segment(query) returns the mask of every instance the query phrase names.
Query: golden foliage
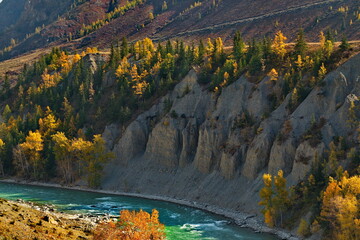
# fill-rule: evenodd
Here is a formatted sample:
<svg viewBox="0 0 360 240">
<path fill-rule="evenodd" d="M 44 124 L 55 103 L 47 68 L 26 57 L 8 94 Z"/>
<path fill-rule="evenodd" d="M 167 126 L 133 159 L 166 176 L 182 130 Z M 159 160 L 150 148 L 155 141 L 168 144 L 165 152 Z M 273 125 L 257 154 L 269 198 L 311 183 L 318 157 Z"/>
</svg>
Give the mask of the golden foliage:
<svg viewBox="0 0 360 240">
<path fill-rule="evenodd" d="M 47 110 L 44 118 L 40 118 L 39 121 L 39 128 L 41 133 L 46 137 L 56 131 L 60 124 L 57 120 L 49 107 L 47 107 Z"/>
<path fill-rule="evenodd" d="M 286 53 L 287 53 L 286 49 L 286 45 L 285 42 L 287 38 L 285 37 L 281 31 L 278 31 L 275 36 L 274 41 L 273 39 L 272 49 L 274 53 L 282 59 L 283 59 Z"/>
<path fill-rule="evenodd" d="M 41 133 L 38 131 L 34 131 L 36 132 L 29 131 L 29 135 L 26 137 L 26 141 L 24 143 L 20 144 L 20 147 L 25 151 L 30 151 L 39 152 L 43 150 L 43 141 Z"/>
<path fill-rule="evenodd" d="M 130 67 L 130 65 L 126 57 L 124 57 L 121 61 L 116 71 L 116 76 L 119 78 L 123 76 L 127 73 L 128 73 L 128 71 Z"/>
<path fill-rule="evenodd" d="M 347 173 L 345 171 L 344 175 L 340 181 L 336 181 L 331 178 L 329 183 L 323 195 L 322 203 L 322 207 L 320 215 L 324 221 L 329 222 L 333 230 L 335 238 L 341 240 L 345 239 L 350 240 L 360 239 L 360 227 L 359 223 L 360 215 L 360 207 L 359 203 L 360 191 L 360 176 L 347 177 Z"/>
<path fill-rule="evenodd" d="M 325 67 L 323 62 L 322 65 L 321 65 L 319 70 L 318 73 L 318 77 L 319 79 L 323 79 L 327 73 L 327 69 Z"/>
<path fill-rule="evenodd" d="M 49 74 L 47 69 L 46 68 L 44 72 L 41 76 L 42 78 L 42 82 L 41 87 L 46 89 L 52 87 L 56 86 L 61 80 L 62 79 L 59 73 L 55 72 L 55 73 L 51 75 Z"/>
<path fill-rule="evenodd" d="M 98 225 L 94 232 L 94 240 L 108 240 L 112 239 L 131 240 L 145 240 L 149 239 L 156 240 L 161 240 L 166 239 L 164 231 L 164 225 L 160 223 L 158 219 L 159 215 L 158 211 L 154 209 L 151 214 L 141 210 L 139 212 L 126 210 L 121 211 L 119 219 L 117 223 L 110 222 Z"/>
<path fill-rule="evenodd" d="M 270 77 L 270 81 L 277 81 L 278 79 L 279 74 L 278 73 L 276 70 L 277 69 L 272 68 L 268 75 Z"/>
</svg>

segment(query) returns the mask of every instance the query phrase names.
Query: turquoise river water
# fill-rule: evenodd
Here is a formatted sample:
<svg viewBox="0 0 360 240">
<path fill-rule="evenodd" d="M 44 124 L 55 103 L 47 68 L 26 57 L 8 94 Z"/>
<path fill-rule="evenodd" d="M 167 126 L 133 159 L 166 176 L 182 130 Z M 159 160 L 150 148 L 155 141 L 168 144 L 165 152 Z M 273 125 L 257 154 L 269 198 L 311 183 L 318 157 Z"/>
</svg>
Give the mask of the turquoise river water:
<svg viewBox="0 0 360 240">
<path fill-rule="evenodd" d="M 79 213 L 100 214 L 108 213 L 106 214 L 118 215 L 120 211 L 125 209 L 134 210 L 142 209 L 149 212 L 154 208 L 158 210 L 160 215 L 160 220 L 166 227 L 167 240 L 261 240 L 273 240 L 278 239 L 271 235 L 255 233 L 250 230 L 238 227 L 229 220 L 225 218 L 200 210 L 171 203 L 146 199 L 103 194 L 56 188 L 34 186 L 6 183 L 0 183 L 0 198 L 12 200 L 21 199 L 41 203 L 54 204 L 59 211 Z"/>
</svg>

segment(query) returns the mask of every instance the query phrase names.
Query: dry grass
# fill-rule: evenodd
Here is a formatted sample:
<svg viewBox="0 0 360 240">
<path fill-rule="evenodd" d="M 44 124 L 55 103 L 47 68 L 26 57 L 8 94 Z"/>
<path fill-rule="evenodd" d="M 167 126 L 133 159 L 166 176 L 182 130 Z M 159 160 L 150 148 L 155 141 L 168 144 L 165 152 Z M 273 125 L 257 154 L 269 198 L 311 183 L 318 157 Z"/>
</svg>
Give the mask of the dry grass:
<svg viewBox="0 0 360 240">
<path fill-rule="evenodd" d="M 92 234 L 83 230 L 90 224 L 84 221 L 79 221 L 79 219 L 70 219 L 67 215 L 49 212 L 38 211 L 25 204 L 12 202 L 0 199 L 0 239 L 36 239 L 40 240 L 57 239 L 92 239 Z"/>
<path fill-rule="evenodd" d="M 10 72 L 19 73 L 22 69 L 25 63 L 26 64 L 30 65 L 33 63 L 42 55 L 46 54 L 50 52 L 51 52 L 51 48 L 41 48 L 43 49 L 38 49 L 30 52 L 23 55 L 18 56 L 18 57 L 7 60 L 0 62 L 0 76 L 3 76 L 6 72 Z"/>
</svg>

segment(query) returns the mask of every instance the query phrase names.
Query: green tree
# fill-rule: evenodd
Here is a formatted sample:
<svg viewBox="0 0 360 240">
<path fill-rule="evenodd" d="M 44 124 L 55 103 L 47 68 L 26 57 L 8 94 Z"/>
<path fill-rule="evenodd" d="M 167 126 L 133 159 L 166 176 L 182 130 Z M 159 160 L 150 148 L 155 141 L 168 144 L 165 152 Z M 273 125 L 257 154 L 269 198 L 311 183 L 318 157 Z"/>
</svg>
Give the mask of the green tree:
<svg viewBox="0 0 360 240">
<path fill-rule="evenodd" d="M 3 119 L 6 121 L 8 121 L 10 117 L 12 112 L 8 104 L 7 103 L 2 114 Z"/>
<path fill-rule="evenodd" d="M 296 58 L 299 54 L 302 58 L 305 58 L 307 48 L 307 44 L 305 39 L 305 35 L 303 29 L 300 29 L 298 33 L 297 32 L 297 37 L 296 42 L 294 48 L 294 54 Z"/>
<path fill-rule="evenodd" d="M 237 62 L 239 62 L 244 56 L 246 46 L 244 42 L 240 32 L 238 31 L 237 30 L 233 39 L 233 54 Z"/>
<path fill-rule="evenodd" d="M 88 176 L 88 183 L 90 187 L 99 187 L 101 183 L 101 177 L 103 168 L 103 164 L 110 160 L 114 158 L 114 156 L 112 152 L 107 152 L 105 145 L 105 141 L 103 139 L 100 135 L 94 135 L 94 139 L 92 144 L 90 146 L 89 150 L 89 154 L 85 160 L 86 162 L 86 168 Z"/>
<path fill-rule="evenodd" d="M 128 44 L 126 37 L 123 37 L 121 45 L 121 52 L 120 56 L 122 60 L 125 56 L 126 58 L 129 53 L 129 49 Z"/>
<path fill-rule="evenodd" d="M 342 52 L 344 52 L 350 49 L 350 44 L 349 44 L 347 39 L 345 35 L 342 37 L 341 43 L 339 47 Z"/>
</svg>

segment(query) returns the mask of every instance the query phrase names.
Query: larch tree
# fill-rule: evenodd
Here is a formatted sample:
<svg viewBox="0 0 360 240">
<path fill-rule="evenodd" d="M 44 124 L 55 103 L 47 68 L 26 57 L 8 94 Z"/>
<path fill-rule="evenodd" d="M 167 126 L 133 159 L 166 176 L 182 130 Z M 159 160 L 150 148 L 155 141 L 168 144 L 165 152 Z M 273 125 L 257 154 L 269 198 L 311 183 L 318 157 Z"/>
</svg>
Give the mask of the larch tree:
<svg viewBox="0 0 360 240">
<path fill-rule="evenodd" d="M 355 240 L 360 238 L 360 204 L 359 206 L 360 198 L 360 176 L 356 175 L 351 177 L 350 178 L 346 171 L 341 180 L 337 181 L 330 177 L 329 183 L 323 195 L 322 202 L 322 206 L 320 215 L 322 220 L 330 225 L 333 235 L 336 240 Z"/>
<path fill-rule="evenodd" d="M 289 202 L 289 192 L 287 191 L 286 184 L 286 180 L 283 175 L 283 171 L 279 169 L 277 176 L 274 177 L 274 196 L 273 200 L 274 206 L 276 213 L 280 215 L 280 223 L 281 227 L 283 223 L 283 212 L 287 209 Z"/>
<path fill-rule="evenodd" d="M 284 34 L 280 31 L 278 31 L 275 35 L 274 40 L 273 38 L 272 50 L 276 56 L 280 58 L 280 60 L 283 60 L 287 52 L 286 47 L 285 41 L 288 39 L 283 35 Z"/>
<path fill-rule="evenodd" d="M 263 180 L 264 186 L 260 191 L 260 196 L 261 200 L 258 205 L 264 206 L 263 210 L 262 211 L 264 215 L 265 221 L 265 222 L 268 226 L 273 227 L 274 225 L 274 220 L 275 216 L 273 204 L 273 196 L 274 192 L 273 189 L 272 176 L 269 174 L 264 174 L 263 176 Z"/>
<path fill-rule="evenodd" d="M 286 187 L 286 180 L 283 175 L 283 171 L 279 169 L 277 176 L 272 177 L 270 174 L 264 174 L 263 179 L 264 187 L 260 191 L 260 196 L 261 200 L 258 205 L 264 206 L 262 211 L 264 215 L 265 222 L 268 226 L 272 227 L 276 224 L 276 219 L 280 214 L 280 223 L 282 226 L 282 215 L 284 210 L 288 207 L 289 202 L 289 195 L 288 191 Z"/>
</svg>

